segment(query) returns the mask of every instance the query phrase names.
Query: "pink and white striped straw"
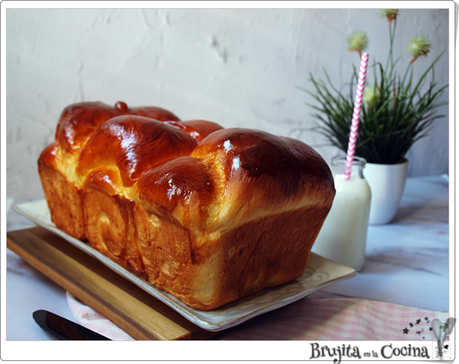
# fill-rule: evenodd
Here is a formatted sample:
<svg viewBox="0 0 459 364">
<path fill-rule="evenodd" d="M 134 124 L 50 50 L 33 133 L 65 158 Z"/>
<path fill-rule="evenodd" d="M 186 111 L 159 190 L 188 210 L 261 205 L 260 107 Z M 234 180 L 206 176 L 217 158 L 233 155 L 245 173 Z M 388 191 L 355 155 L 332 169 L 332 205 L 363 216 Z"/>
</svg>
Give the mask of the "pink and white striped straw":
<svg viewBox="0 0 459 364">
<path fill-rule="evenodd" d="M 345 174 L 344 179 L 349 180 L 350 178 L 352 165 L 355 153 L 359 124 L 362 102 L 363 95 L 365 84 L 366 74 L 369 56 L 367 53 L 362 53 L 361 60 L 358 82 L 356 93 L 353 115 L 347 152 L 345 168 Z"/>
</svg>

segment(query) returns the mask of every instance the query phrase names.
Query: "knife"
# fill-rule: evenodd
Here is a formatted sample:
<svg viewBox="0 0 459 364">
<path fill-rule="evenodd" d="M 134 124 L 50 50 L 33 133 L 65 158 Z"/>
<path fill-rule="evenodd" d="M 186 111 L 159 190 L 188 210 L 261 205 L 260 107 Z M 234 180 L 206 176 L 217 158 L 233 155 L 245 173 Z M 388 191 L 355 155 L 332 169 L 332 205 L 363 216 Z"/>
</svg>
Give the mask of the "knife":
<svg viewBox="0 0 459 364">
<path fill-rule="evenodd" d="M 35 321 L 44 331 L 49 333 L 61 340 L 111 340 L 95 332 L 69 320 L 45 310 L 38 310 L 33 313 L 33 317 Z"/>
</svg>

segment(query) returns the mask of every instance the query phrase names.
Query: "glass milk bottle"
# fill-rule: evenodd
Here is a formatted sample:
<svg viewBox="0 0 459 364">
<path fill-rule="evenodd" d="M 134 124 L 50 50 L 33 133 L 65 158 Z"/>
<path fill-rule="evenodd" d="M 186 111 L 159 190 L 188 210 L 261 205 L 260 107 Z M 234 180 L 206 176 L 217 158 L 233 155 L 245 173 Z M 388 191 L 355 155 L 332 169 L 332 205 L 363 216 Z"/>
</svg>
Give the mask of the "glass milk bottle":
<svg viewBox="0 0 459 364">
<path fill-rule="evenodd" d="M 369 186 L 363 175 L 363 170 L 365 166 L 366 160 L 358 157 L 354 157 L 351 173 L 351 178 L 347 181 L 344 174 L 346 159 L 345 157 L 332 157 L 331 168 L 334 178 L 336 193 L 333 204 L 313 247 L 312 251 L 324 257 L 344 265 L 349 266 L 357 270 L 361 269 L 364 263 L 371 197 L 371 191 Z"/>
</svg>

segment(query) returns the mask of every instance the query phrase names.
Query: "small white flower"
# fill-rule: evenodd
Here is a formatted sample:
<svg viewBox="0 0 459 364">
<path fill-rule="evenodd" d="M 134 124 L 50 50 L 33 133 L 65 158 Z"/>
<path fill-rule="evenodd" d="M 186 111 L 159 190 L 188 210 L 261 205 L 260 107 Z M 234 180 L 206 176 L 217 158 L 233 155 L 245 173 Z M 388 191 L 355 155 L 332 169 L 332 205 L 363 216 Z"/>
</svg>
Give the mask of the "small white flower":
<svg viewBox="0 0 459 364">
<path fill-rule="evenodd" d="M 413 63 L 418 57 L 424 56 L 426 57 L 429 52 L 431 47 L 431 43 L 427 37 L 423 35 L 415 35 L 417 36 L 413 36 L 410 40 L 410 44 L 407 47 L 407 51 L 412 57 L 409 63 Z"/>
<path fill-rule="evenodd" d="M 380 92 L 378 88 L 374 86 L 368 85 L 364 88 L 364 93 L 362 98 L 362 102 L 364 106 L 368 108 L 373 106 L 375 102 L 379 99 L 380 95 Z"/>
<path fill-rule="evenodd" d="M 361 57 L 362 52 L 367 49 L 368 45 L 368 37 L 365 31 L 356 31 L 349 35 L 347 39 L 348 47 L 348 52 L 354 51 L 358 52 L 360 57 Z"/>
<path fill-rule="evenodd" d="M 396 19 L 399 14 L 399 10 L 397 9 L 383 9 L 379 11 L 379 12 L 382 17 L 386 17 L 389 24 L 390 26 L 395 19 L 396 21 Z"/>
</svg>

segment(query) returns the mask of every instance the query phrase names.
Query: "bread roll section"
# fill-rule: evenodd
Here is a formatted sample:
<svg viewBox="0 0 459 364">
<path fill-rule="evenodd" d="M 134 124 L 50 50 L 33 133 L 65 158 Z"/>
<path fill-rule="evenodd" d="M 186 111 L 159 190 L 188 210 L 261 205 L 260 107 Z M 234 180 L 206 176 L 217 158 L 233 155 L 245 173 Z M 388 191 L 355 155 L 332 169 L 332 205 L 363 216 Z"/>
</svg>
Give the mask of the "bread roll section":
<svg viewBox="0 0 459 364">
<path fill-rule="evenodd" d="M 157 107 L 129 108 L 125 103 L 119 102 L 112 107 L 101 103 L 84 103 L 72 105 L 65 109 L 58 123 L 55 141 L 43 151 L 38 160 L 38 169 L 53 221 L 59 228 L 78 239 L 87 240 L 91 246 L 125 267 L 194 308 L 210 310 L 267 287 L 283 284 L 302 275 L 306 266 L 311 248 L 332 204 L 335 192 L 332 175 L 326 163 L 315 151 L 300 141 L 255 130 L 236 128 L 225 129 L 213 122 L 202 120 L 182 121 L 171 112 Z"/>
</svg>

